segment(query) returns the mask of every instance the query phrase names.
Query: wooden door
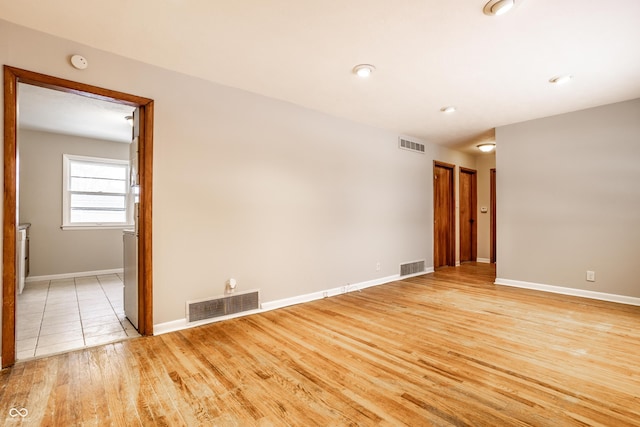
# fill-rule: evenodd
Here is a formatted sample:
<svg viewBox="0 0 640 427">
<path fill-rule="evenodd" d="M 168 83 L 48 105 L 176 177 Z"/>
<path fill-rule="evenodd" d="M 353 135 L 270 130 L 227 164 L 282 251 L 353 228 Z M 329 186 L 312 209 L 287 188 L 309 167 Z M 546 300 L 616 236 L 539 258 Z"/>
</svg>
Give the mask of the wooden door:
<svg viewBox="0 0 640 427">
<path fill-rule="evenodd" d="M 459 178 L 459 197 L 460 211 L 459 215 L 460 241 L 460 262 L 476 261 L 477 257 L 477 224 L 476 220 L 477 210 L 477 171 L 470 169 L 460 167 Z"/>
<path fill-rule="evenodd" d="M 496 249 L 496 234 L 497 236 L 496 227 L 496 168 L 490 170 L 490 262 L 494 264 L 497 260 Z"/>
<path fill-rule="evenodd" d="M 454 171 L 455 165 L 434 161 L 434 268 L 455 265 L 455 225 L 454 178 Z"/>
</svg>

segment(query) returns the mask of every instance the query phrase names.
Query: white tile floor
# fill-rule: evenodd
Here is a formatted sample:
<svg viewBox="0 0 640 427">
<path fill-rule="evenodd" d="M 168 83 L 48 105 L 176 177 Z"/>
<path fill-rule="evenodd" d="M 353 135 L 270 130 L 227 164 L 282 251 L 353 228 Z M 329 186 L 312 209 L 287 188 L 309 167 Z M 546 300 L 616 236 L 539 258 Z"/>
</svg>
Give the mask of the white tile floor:
<svg viewBox="0 0 640 427">
<path fill-rule="evenodd" d="M 120 340 L 140 335 L 124 316 L 123 293 L 123 282 L 120 274 L 105 275 L 27 283 L 22 293 L 17 297 L 16 320 L 16 348 L 18 360 L 47 355 Z"/>
</svg>

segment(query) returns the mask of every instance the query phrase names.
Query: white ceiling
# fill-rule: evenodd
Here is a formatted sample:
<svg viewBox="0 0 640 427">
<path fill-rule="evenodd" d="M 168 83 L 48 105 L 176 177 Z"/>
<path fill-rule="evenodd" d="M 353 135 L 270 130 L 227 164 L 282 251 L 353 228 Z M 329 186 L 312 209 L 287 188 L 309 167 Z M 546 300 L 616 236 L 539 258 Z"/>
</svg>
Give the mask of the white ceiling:
<svg viewBox="0 0 640 427">
<path fill-rule="evenodd" d="M 131 117 L 134 107 L 114 103 L 21 83 L 18 89 L 18 125 L 20 129 L 36 130 L 67 134 L 119 142 L 130 143 L 132 138 L 132 127 L 125 119 L 126 115 Z"/>
<path fill-rule="evenodd" d="M 452 147 L 465 148 L 497 126 L 640 97 L 640 0 L 605 2 L 578 0 L 520 0 L 516 8 L 504 15 L 492 18 L 483 14 L 484 0 L 324 0 L 320 1 L 296 0 L 113 0 L 93 3 L 85 0 L 0 0 L 0 18 L 151 64 L 286 101 L 345 118 Z M 356 78 L 351 69 L 358 63 L 373 63 L 377 69 L 368 81 Z M 551 77 L 567 73 L 575 76 L 568 85 L 555 86 L 547 82 Z M 454 104 L 459 110 L 453 114 L 442 114 L 439 108 Z"/>
</svg>

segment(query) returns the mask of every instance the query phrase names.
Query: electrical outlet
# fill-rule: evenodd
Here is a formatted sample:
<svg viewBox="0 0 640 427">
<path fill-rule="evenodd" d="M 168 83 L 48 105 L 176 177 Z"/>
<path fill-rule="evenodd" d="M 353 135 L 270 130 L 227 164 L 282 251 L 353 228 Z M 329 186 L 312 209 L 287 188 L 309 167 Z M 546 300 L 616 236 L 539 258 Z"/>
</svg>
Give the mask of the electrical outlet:
<svg viewBox="0 0 640 427">
<path fill-rule="evenodd" d="M 587 271 L 586 274 L 586 280 L 590 282 L 595 282 L 595 272 L 593 271 Z"/>
<path fill-rule="evenodd" d="M 376 265 L 376 271 L 380 271 L 381 267 L 381 266 L 380 262 L 377 262 Z"/>
</svg>

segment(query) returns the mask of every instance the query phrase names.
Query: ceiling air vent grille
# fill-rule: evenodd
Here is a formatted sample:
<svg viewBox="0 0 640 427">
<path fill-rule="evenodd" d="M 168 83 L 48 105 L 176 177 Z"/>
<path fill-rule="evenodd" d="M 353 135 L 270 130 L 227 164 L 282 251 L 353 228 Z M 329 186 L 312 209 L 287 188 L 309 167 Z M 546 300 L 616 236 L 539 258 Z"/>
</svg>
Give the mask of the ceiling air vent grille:
<svg viewBox="0 0 640 427">
<path fill-rule="evenodd" d="M 402 149 L 411 151 L 423 154 L 425 153 L 425 145 L 421 143 L 419 143 L 402 138 L 399 138 L 399 148 Z"/>
<path fill-rule="evenodd" d="M 260 307 L 259 300 L 259 291 L 248 291 L 239 294 L 235 294 L 195 301 L 187 302 L 187 321 L 191 322 L 219 317 L 257 309 Z"/>
</svg>

